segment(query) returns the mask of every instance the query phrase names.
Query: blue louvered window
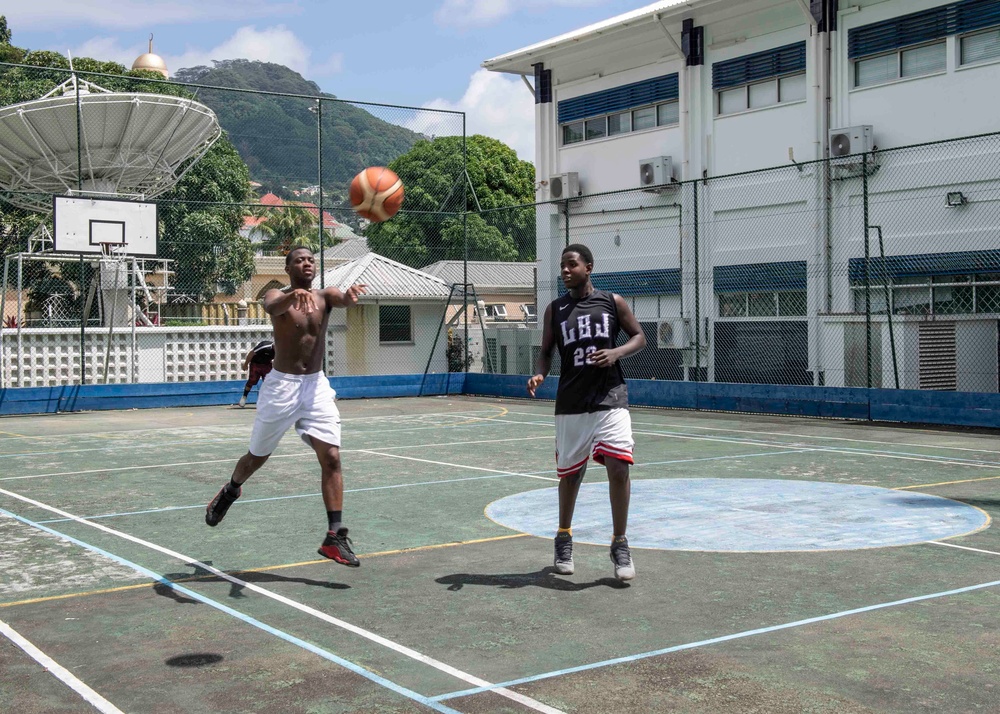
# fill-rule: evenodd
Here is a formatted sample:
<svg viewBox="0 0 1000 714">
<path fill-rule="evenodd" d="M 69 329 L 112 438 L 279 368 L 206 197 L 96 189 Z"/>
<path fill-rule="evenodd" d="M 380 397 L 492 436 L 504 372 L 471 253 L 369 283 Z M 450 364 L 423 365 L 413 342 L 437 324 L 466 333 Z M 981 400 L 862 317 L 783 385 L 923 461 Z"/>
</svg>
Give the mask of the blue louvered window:
<svg viewBox="0 0 1000 714">
<path fill-rule="evenodd" d="M 558 105 L 558 119 L 561 126 L 563 146 L 565 145 L 679 123 L 677 73 L 561 101 Z"/>
<path fill-rule="evenodd" d="M 720 318 L 803 317 L 807 315 L 806 276 L 806 261 L 791 261 L 759 264 L 716 266 L 713 270 L 714 286 L 717 297 Z"/>
<path fill-rule="evenodd" d="M 1000 24 L 1000 0 L 963 0 L 852 29 L 848 34 L 848 57 L 854 61 L 854 87 L 861 87 L 879 84 L 901 78 L 939 73 L 946 70 L 946 38 L 955 35 L 967 35 L 960 38 L 960 62 L 964 65 L 1000 58 L 1000 32 L 996 29 Z M 995 28 L 984 32 L 979 32 L 987 28 Z"/>
<path fill-rule="evenodd" d="M 913 315 L 992 314 L 1000 313 L 1000 250 L 977 251 L 892 256 L 869 259 L 852 258 L 849 262 L 848 272 L 854 298 L 854 312 L 864 313 L 868 304 L 875 315 L 887 313 L 886 296 L 887 291 L 893 314 Z"/>
<path fill-rule="evenodd" d="M 713 64 L 713 87 L 717 92 L 717 114 L 723 115 L 785 103 L 803 100 L 806 96 L 806 46 L 801 42 Z"/>
</svg>

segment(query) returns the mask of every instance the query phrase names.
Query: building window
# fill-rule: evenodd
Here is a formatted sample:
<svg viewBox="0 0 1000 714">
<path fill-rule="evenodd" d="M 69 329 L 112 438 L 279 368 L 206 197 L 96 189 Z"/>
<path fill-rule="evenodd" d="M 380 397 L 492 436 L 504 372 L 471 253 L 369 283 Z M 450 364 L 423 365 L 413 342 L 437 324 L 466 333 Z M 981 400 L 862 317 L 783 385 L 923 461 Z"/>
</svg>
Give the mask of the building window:
<svg viewBox="0 0 1000 714">
<path fill-rule="evenodd" d="M 567 145 L 612 136 L 659 127 L 675 125 L 679 123 L 679 103 L 675 100 L 637 108 L 630 111 L 620 112 L 573 122 L 562 125 L 563 145 Z"/>
<path fill-rule="evenodd" d="M 383 343 L 413 343 L 411 316 L 411 309 L 409 305 L 379 305 L 379 340 Z"/>
<path fill-rule="evenodd" d="M 580 142 L 584 140 L 584 122 L 580 121 L 564 125 L 562 126 L 563 144 L 567 145 Z"/>
<path fill-rule="evenodd" d="M 854 87 L 862 87 L 885 83 L 901 78 L 924 76 L 945 71 L 947 66 L 946 53 L 946 42 L 941 41 L 935 43 L 897 51 L 881 55 L 859 59 L 855 61 Z"/>
<path fill-rule="evenodd" d="M 588 119 L 585 123 L 586 127 L 585 136 L 586 140 L 601 138 L 605 137 L 607 134 L 607 122 L 606 117 L 600 117 L 595 119 Z"/>
<path fill-rule="evenodd" d="M 995 28 L 984 32 L 960 38 L 960 61 L 962 65 L 974 64 L 1000 58 L 1000 28 Z"/>
<path fill-rule="evenodd" d="M 718 293 L 719 318 L 776 317 L 806 317 L 806 291 L 763 291 L 756 292 Z"/>
<path fill-rule="evenodd" d="M 504 320 L 507 318 L 506 304 L 490 304 L 485 307 L 487 308 L 486 315 L 495 319 Z"/>
<path fill-rule="evenodd" d="M 718 91 L 718 115 L 724 115 L 786 103 L 804 100 L 806 96 L 806 74 L 803 72 Z"/>
<path fill-rule="evenodd" d="M 624 112 L 608 116 L 608 134 L 611 136 L 630 132 L 632 129 L 630 112 Z"/>
<path fill-rule="evenodd" d="M 886 293 L 888 287 L 889 305 L 894 315 L 932 315 L 993 314 L 1000 313 L 1000 274 L 987 273 L 959 275 L 900 277 L 891 278 L 888 285 L 881 278 L 873 277 L 867 296 L 863 280 L 851 279 L 851 285 L 854 296 L 854 312 L 865 315 L 867 302 L 873 314 L 887 314 Z"/>
</svg>

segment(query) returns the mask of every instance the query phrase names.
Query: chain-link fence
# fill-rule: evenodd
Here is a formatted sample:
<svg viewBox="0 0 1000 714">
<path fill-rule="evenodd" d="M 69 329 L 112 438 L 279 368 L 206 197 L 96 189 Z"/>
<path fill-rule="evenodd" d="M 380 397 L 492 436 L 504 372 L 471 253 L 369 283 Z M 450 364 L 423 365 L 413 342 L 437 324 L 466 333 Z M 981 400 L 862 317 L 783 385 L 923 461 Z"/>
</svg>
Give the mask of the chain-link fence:
<svg viewBox="0 0 1000 714">
<path fill-rule="evenodd" d="M 281 73 L 276 66 L 238 61 L 181 73 L 173 82 L 87 60 L 74 67 L 54 53 L 28 53 L 22 65 L 0 64 L 0 248 L 4 257 L 0 387 L 240 378 L 247 350 L 270 335 L 270 322 L 261 305 L 265 292 L 288 285 L 284 256 L 293 245 L 307 246 L 317 254 L 316 288 L 366 282 L 370 289 L 357 308 L 332 314 L 327 347 L 327 370 L 342 374 L 385 374 L 448 370 L 448 344 L 441 317 L 467 311 L 471 291 L 421 270 L 443 261 L 465 260 L 468 232 L 483 245 L 476 255 L 508 261 L 520 260 L 502 215 L 500 228 L 466 212 L 478 199 L 466 169 L 468 148 L 463 113 L 339 100 L 298 79 L 304 93 L 219 88 L 205 82 L 220 81 L 246 87 L 245 73 Z M 389 223 L 369 225 L 350 207 L 348 191 L 352 178 L 367 166 L 392 166 L 401 175 L 407 194 L 403 210 Z M 142 243 L 129 214 L 96 215 L 94 206 L 108 197 L 156 204 L 155 249 L 140 252 L 130 247 Z M 90 236 L 73 234 L 54 200 L 67 196 L 96 200 L 88 215 Z"/>
<path fill-rule="evenodd" d="M 632 378 L 767 384 L 898 388 L 996 392 L 998 388 L 998 321 L 1000 317 L 1000 135 L 983 135 L 650 188 L 582 196 L 537 205 L 539 311 L 560 292 L 559 255 L 565 244 L 588 244 L 595 256 L 593 285 L 625 296 L 646 335 L 648 348 L 623 362 L 625 374 Z M 487 329 L 487 341 L 496 340 L 498 356 L 488 368 L 517 374 L 536 362 L 541 330 L 520 334 Z"/>
<path fill-rule="evenodd" d="M 562 289 L 557 267 L 563 246 L 581 241 L 595 252 L 594 285 L 625 297 L 646 333 L 648 347 L 623 363 L 630 378 L 747 383 L 997 391 L 1000 306 L 1000 237 L 997 233 L 1000 135 L 971 137 L 690 181 L 531 204 L 536 179 L 529 165 L 498 149 L 494 140 L 466 136 L 463 114 L 357 102 L 319 95 L 225 89 L 204 84 L 214 76 L 192 71 L 172 82 L 54 66 L 1 65 L 0 242 L 4 257 L 0 386 L 239 379 L 246 350 L 271 332 L 260 302 L 268 290 L 288 285 L 283 256 L 293 244 L 310 246 L 317 254 L 317 287 L 370 284 L 360 307 L 332 314 L 327 347 L 327 370 L 337 374 L 394 374 L 467 370 L 526 375 L 534 370 L 541 342 L 540 314 Z M 135 255 L 108 240 L 81 254 L 52 251 L 60 232 L 51 219 L 54 196 L 101 197 L 111 192 L 157 204 L 156 255 Z M 407 189 L 404 209 L 390 221 L 370 225 L 349 207 L 348 188 L 353 175 L 370 165 L 390 165 Z"/>
</svg>

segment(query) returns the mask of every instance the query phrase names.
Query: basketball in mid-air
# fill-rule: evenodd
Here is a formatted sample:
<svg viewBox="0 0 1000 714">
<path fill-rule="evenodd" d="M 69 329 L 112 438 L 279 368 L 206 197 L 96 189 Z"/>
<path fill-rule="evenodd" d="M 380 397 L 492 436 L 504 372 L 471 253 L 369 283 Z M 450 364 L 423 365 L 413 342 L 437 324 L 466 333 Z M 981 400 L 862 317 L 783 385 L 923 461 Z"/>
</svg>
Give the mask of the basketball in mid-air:
<svg viewBox="0 0 1000 714">
<path fill-rule="evenodd" d="M 399 211 L 404 197 L 404 188 L 402 182 L 396 173 L 385 167 L 369 167 L 357 174 L 352 181 L 349 190 L 349 199 L 353 208 L 361 217 L 374 222 L 381 222 L 389 219 Z"/>
</svg>

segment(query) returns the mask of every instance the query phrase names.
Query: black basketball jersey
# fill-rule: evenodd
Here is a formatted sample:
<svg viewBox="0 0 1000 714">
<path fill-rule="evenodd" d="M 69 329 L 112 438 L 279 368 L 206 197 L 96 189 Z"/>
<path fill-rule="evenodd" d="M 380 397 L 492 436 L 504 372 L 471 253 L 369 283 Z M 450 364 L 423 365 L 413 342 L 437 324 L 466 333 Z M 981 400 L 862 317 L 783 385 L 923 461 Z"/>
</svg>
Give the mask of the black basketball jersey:
<svg viewBox="0 0 1000 714">
<path fill-rule="evenodd" d="M 275 359 L 275 350 L 273 341 L 265 341 L 257 344 L 253 349 L 254 354 L 251 359 L 251 363 L 258 364 L 269 364 Z"/>
<path fill-rule="evenodd" d="M 619 361 L 606 369 L 589 364 L 589 358 L 596 350 L 614 348 L 619 330 L 617 309 L 613 293 L 595 290 L 579 301 L 567 294 L 552 302 L 550 312 L 551 326 L 561 360 L 561 367 L 554 414 L 568 414 L 589 413 L 627 406 L 627 389 Z"/>
</svg>

